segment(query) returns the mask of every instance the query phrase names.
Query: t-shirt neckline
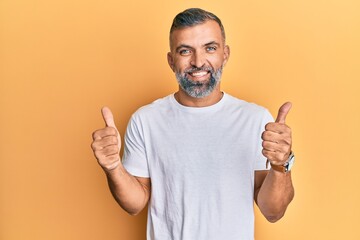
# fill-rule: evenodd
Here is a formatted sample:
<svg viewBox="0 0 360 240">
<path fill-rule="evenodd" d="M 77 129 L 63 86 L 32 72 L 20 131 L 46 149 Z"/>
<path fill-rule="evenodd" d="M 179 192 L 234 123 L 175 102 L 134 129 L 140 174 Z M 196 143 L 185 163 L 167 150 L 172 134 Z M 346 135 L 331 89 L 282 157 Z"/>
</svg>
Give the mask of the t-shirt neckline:
<svg viewBox="0 0 360 240">
<path fill-rule="evenodd" d="M 203 113 L 206 112 L 217 110 L 222 106 L 227 99 L 228 98 L 228 94 L 224 92 L 223 91 L 223 95 L 221 99 L 216 103 L 212 105 L 204 107 L 193 107 L 185 106 L 181 104 L 177 101 L 175 97 L 175 93 L 171 94 L 170 96 L 170 100 L 173 105 L 177 108 L 183 111 L 190 112 L 194 113 L 199 112 Z"/>
</svg>

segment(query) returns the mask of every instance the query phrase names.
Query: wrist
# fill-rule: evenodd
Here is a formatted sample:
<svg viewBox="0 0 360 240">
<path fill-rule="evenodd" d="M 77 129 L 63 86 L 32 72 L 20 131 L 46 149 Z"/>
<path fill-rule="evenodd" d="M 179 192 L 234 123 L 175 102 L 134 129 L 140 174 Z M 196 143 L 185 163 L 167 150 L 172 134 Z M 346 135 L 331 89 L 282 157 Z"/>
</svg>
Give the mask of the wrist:
<svg viewBox="0 0 360 240">
<path fill-rule="evenodd" d="M 106 175 L 110 177 L 117 175 L 115 176 L 123 175 L 125 172 L 126 171 L 121 162 L 121 160 L 120 160 L 117 162 L 112 164 L 112 165 L 105 168 L 104 166 L 103 169 Z"/>
<path fill-rule="evenodd" d="M 285 173 L 290 172 L 293 166 L 295 159 L 294 153 L 292 152 L 291 152 L 288 159 L 285 163 L 286 164 L 280 165 L 276 165 L 272 163 L 268 160 L 267 161 L 267 166 L 265 167 L 268 167 L 268 163 L 270 163 L 271 169 L 273 169 L 275 171 Z"/>
</svg>

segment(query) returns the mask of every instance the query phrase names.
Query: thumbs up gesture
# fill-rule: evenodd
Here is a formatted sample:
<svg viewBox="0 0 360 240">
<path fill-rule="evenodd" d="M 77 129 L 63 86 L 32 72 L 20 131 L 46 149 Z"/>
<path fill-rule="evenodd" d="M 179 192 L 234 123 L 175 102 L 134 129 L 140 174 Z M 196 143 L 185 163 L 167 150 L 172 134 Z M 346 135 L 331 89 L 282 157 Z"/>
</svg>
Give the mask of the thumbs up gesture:
<svg viewBox="0 0 360 240">
<path fill-rule="evenodd" d="M 101 129 L 97 130 L 92 134 L 93 140 L 91 146 L 95 156 L 97 159 L 100 166 L 106 171 L 110 171 L 116 168 L 121 163 L 119 154 L 121 146 L 121 139 L 118 131 L 115 125 L 114 120 L 112 113 L 109 108 L 105 107 L 102 110 L 102 115 L 105 122 L 105 127 Z"/>
<path fill-rule="evenodd" d="M 291 108 L 292 104 L 289 102 L 287 102 L 281 106 L 278 113 L 275 123 L 269 123 L 265 126 L 265 130 L 262 134 L 262 138 L 263 142 L 262 144 L 263 148 L 262 153 L 268 160 L 271 164 L 276 165 L 284 165 L 288 159 L 291 152 L 292 139 L 291 134 L 291 129 L 285 123 L 286 117 Z"/>
</svg>

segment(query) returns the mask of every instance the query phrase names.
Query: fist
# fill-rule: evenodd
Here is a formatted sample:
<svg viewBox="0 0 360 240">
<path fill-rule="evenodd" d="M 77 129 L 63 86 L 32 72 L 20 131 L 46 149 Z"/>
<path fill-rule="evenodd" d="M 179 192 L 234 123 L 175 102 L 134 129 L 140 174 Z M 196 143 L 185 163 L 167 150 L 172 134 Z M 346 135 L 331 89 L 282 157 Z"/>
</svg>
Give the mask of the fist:
<svg viewBox="0 0 360 240">
<path fill-rule="evenodd" d="M 262 146 L 263 148 L 262 153 L 268 160 L 271 164 L 276 165 L 284 165 L 288 159 L 291 152 L 292 140 L 291 133 L 291 129 L 285 124 L 285 120 L 287 115 L 290 110 L 291 106 L 292 106 L 290 102 L 287 102 L 280 107 L 278 115 L 274 123 L 269 123 L 265 126 L 265 130 L 262 134 L 262 141 L 263 139 Z"/>
<path fill-rule="evenodd" d="M 115 125 L 113 116 L 109 108 L 105 107 L 102 110 L 102 115 L 105 122 L 106 127 L 95 131 L 92 135 L 93 139 L 91 146 L 95 156 L 100 166 L 106 171 L 110 171 L 118 167 L 121 162 L 119 156 L 121 145 L 121 141 L 119 133 Z"/>
</svg>

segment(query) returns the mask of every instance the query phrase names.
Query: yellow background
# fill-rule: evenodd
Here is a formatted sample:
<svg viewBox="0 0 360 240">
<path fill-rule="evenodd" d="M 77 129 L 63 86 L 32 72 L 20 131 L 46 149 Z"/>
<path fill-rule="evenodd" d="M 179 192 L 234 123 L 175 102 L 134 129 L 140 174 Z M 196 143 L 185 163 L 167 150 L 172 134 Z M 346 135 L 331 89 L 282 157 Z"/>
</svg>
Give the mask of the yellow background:
<svg viewBox="0 0 360 240">
<path fill-rule="evenodd" d="M 223 90 L 238 97 L 267 107 L 275 117 L 278 107 L 288 99 L 294 104 L 286 122 L 293 128 L 294 150 L 297 158 L 293 173 L 296 195 L 284 218 L 277 223 L 271 225 L 256 211 L 256 239 L 360 239 L 359 219 L 360 209 L 359 151 L 360 147 L 360 96 L 360 0 L 321 1 L 317 0 L 261 1 L 248 0 L 244 1 L 180 1 L 160 0 L 146 1 L 0 0 L 0 215 L 0 239 L 8 240 L 19 239 L 117 239 L 136 240 L 145 239 L 146 211 L 136 217 L 129 216 L 117 206 L 108 190 L 105 178 L 90 149 L 91 133 L 104 125 L 99 109 L 106 104 L 113 110 L 119 130 L 123 134 L 130 115 L 139 107 L 177 90 L 176 81 L 166 61 L 168 46 L 168 33 L 172 19 L 179 12 L 189 7 L 201 7 L 217 14 L 223 21 L 231 51 L 230 60 L 225 69 L 222 84 Z"/>
</svg>

